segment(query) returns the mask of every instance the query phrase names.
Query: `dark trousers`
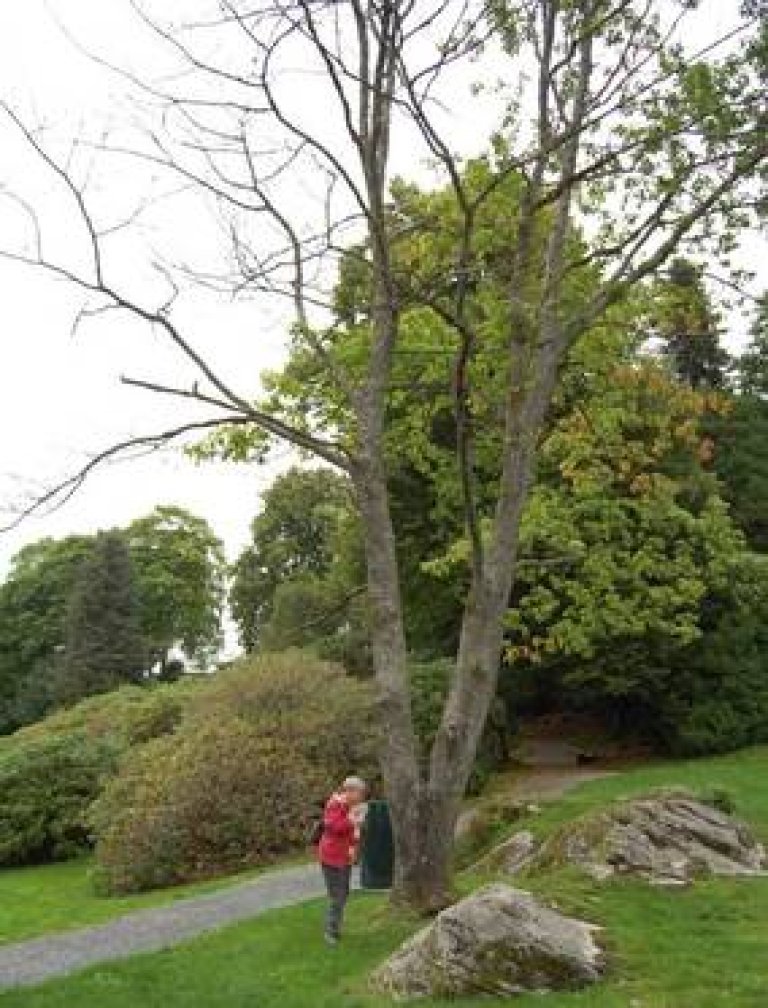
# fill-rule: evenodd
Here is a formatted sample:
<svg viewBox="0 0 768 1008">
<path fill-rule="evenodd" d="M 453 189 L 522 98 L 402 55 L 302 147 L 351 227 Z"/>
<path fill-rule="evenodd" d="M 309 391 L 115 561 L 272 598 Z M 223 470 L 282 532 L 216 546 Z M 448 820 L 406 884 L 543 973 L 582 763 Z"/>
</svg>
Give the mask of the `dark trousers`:
<svg viewBox="0 0 768 1008">
<path fill-rule="evenodd" d="M 350 888 L 351 866 L 339 867 L 322 864 L 322 870 L 328 896 L 329 903 L 326 920 L 326 932 L 334 938 L 339 938 L 346 903 L 348 898 Z"/>
</svg>

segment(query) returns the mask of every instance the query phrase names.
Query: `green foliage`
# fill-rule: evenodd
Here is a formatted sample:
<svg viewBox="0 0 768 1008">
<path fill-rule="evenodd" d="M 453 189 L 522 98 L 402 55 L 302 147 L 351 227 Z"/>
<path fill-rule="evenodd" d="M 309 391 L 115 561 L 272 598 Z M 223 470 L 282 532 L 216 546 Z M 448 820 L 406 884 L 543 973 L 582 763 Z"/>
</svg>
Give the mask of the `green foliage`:
<svg viewBox="0 0 768 1008">
<path fill-rule="evenodd" d="M 746 348 L 737 361 L 737 376 L 740 389 L 744 395 L 768 400 L 768 290 L 758 300 L 754 317 L 750 330 L 750 338 Z"/>
<path fill-rule="evenodd" d="M 707 418 L 706 431 L 712 439 L 713 450 L 712 465 L 721 482 L 723 496 L 729 504 L 732 516 L 744 533 L 750 548 L 763 553 L 768 552 L 768 510 L 765 503 L 768 498 L 768 400 L 741 394 L 730 399 L 729 409 L 720 415 Z"/>
<path fill-rule="evenodd" d="M 91 694 L 110 690 L 125 682 L 137 682 L 141 680 L 147 667 L 146 645 L 141 633 L 139 606 L 134 575 L 126 542 L 121 533 L 113 532 L 98 533 L 91 552 L 79 569 L 69 601 L 66 626 L 65 647 L 55 692 L 60 701 L 71 703 Z"/>
<path fill-rule="evenodd" d="M 411 661 L 408 667 L 413 721 L 423 760 L 427 761 L 431 746 L 440 723 L 454 665 L 452 659 L 437 659 L 423 662 Z M 468 794 L 479 794 L 491 774 L 508 760 L 512 729 L 503 701 L 497 697 L 491 708 L 477 753 L 474 767 L 468 786 Z"/>
<path fill-rule="evenodd" d="M 0 740 L 0 863 L 21 863 L 69 856 L 90 843 L 89 823 L 95 823 L 100 841 L 99 856 L 106 887 L 129 891 L 181 878 L 193 878 L 262 862 L 306 839 L 305 825 L 325 791 L 353 769 L 374 781 L 377 773 L 374 698 L 369 685 L 348 676 L 342 668 L 298 651 L 242 660 L 219 674 L 170 684 L 126 685 L 112 692 L 95 695 Z M 273 816 L 276 788 L 284 787 L 286 807 L 299 826 L 286 825 L 283 811 Z M 206 804 L 209 790 L 216 791 L 221 804 Z M 271 822 L 261 825 L 257 812 L 260 808 Z M 96 812 L 92 820 L 87 809 L 96 800 Z M 243 800 L 243 789 L 253 791 L 253 796 Z"/>
<path fill-rule="evenodd" d="M 453 670 L 454 662 L 450 659 L 438 659 L 427 662 L 411 662 L 409 666 L 412 712 L 416 734 L 421 744 L 423 757 L 427 756 L 439 725 Z"/>
<path fill-rule="evenodd" d="M 295 650 L 279 654 L 267 654 L 243 659 L 218 674 L 200 690 L 193 702 L 192 710 L 202 716 L 237 716 L 258 731 L 260 737 L 289 742 L 310 763 L 320 769 L 326 782 L 339 780 L 353 771 L 373 781 L 377 775 L 377 734 L 374 691 L 370 684 L 353 678 L 340 666 L 323 661 L 306 652 Z"/>
<path fill-rule="evenodd" d="M 539 662 L 548 654 L 577 656 L 583 663 L 569 681 L 578 681 L 589 691 L 591 678 L 600 679 L 606 691 L 615 695 L 630 693 L 638 684 L 631 684 L 619 647 L 633 643 L 652 652 L 651 641 L 664 641 L 667 647 L 689 644 L 700 636 L 701 607 L 710 592 L 722 587 L 732 560 L 742 547 L 741 538 L 717 498 L 708 501 L 700 515 L 695 515 L 672 500 L 655 498 L 618 500 L 597 496 L 586 498 L 538 493 L 528 514 L 526 542 L 534 543 L 555 561 L 525 564 L 520 574 L 518 606 L 509 613 L 510 657 Z"/>
<path fill-rule="evenodd" d="M 0 740 L 0 864 L 34 863 L 70 857 L 89 846 L 88 809 L 106 781 L 117 769 L 120 759 L 135 745 L 174 731 L 196 688 L 193 684 L 148 687 L 124 686 L 113 692 L 94 696 Z"/>
<path fill-rule="evenodd" d="M 159 506 L 149 515 L 135 521 L 126 529 L 125 536 L 134 570 L 139 601 L 141 632 L 149 652 L 151 665 L 160 664 L 163 670 L 167 664 L 169 651 L 180 644 L 186 655 L 203 662 L 208 660 L 221 644 L 221 608 L 223 600 L 225 568 L 223 547 L 206 521 L 178 507 Z"/>
<path fill-rule="evenodd" d="M 319 798 L 350 769 L 373 776 L 375 739 L 372 694 L 366 685 L 348 677 L 343 670 L 297 652 L 245 660 L 216 676 L 194 695 L 184 722 L 176 732 L 135 749 L 92 808 L 100 883 L 109 892 L 137 891 L 264 863 L 303 844 Z"/>
<path fill-rule="evenodd" d="M 111 781 L 93 809 L 93 824 L 98 837 L 96 851 L 99 885 L 111 893 L 134 892 L 260 864 L 302 845 L 323 783 L 317 768 L 304 761 L 291 744 L 262 736 L 252 726 L 232 715 L 188 722 L 177 734 L 153 741 L 134 753 L 118 777 Z"/>
<path fill-rule="evenodd" d="M 590 360 L 588 341 L 580 349 L 581 371 L 573 359 L 564 375 L 558 412 L 541 447 L 538 482 L 532 492 L 522 525 L 517 579 L 507 622 L 509 668 L 501 682 L 516 682 L 517 704 L 589 709 L 613 727 L 648 734 L 667 749 L 701 752 L 716 751 L 759 740 L 766 717 L 761 680 L 768 656 L 765 641 L 756 630 L 756 596 L 766 582 L 765 569 L 753 564 L 739 529 L 719 495 L 717 482 L 704 467 L 711 464 L 714 429 L 727 426 L 733 411 L 727 398 L 680 384 L 649 359 L 616 366 L 598 342 Z M 461 538 L 431 570 L 451 579 L 466 561 L 468 544 Z M 734 580 L 753 587 L 750 601 L 732 591 Z M 756 518 L 765 510 L 756 502 Z"/>
<path fill-rule="evenodd" d="M 331 579 L 306 575 L 282 582 L 274 591 L 270 618 L 262 630 L 260 647 L 263 652 L 280 652 L 292 648 L 309 648 L 321 657 L 341 661 L 352 673 L 365 674 L 370 670 L 370 651 L 365 608 L 354 603 L 359 592 L 350 594 L 343 585 Z"/>
<path fill-rule="evenodd" d="M 716 494 L 716 484 L 702 472 L 698 457 L 702 440 L 696 423 L 703 410 L 716 402 L 674 382 L 652 362 L 614 367 L 592 376 L 590 387 L 554 424 L 541 449 L 540 480 L 531 495 L 521 528 L 517 581 L 508 618 L 509 659 L 539 664 L 557 655 L 581 659 L 578 673 L 585 688 L 591 676 L 601 679 L 609 692 L 622 693 L 623 658 L 616 648 L 635 641 L 642 649 L 651 637 L 685 645 L 699 636 L 700 605 L 708 592 L 724 582 L 730 561 L 744 549 L 742 539 Z M 444 575 L 467 558 L 467 543 L 460 539 L 434 571 Z M 610 674 L 595 661 L 599 653 L 615 655 L 616 681 L 610 685 L 603 679 Z"/>
<path fill-rule="evenodd" d="M 27 738 L 0 750 L 0 865 L 5 866 L 68 858 L 87 846 L 90 836 L 84 811 L 97 795 L 105 776 L 114 771 L 117 758 L 116 748 L 106 738 L 94 738 L 82 732 L 68 732 Z"/>
<path fill-rule="evenodd" d="M 656 332 L 662 343 L 662 352 L 667 356 L 677 378 L 695 389 L 715 389 L 725 387 L 730 357 L 720 346 L 719 333 L 721 322 L 713 307 L 702 282 L 700 269 L 687 260 L 677 259 L 671 265 L 668 279 L 660 283 L 654 307 Z"/>
<path fill-rule="evenodd" d="M 181 721 L 185 711 L 201 687 L 200 682 L 193 679 L 171 685 L 151 684 L 146 686 L 124 685 L 113 691 L 89 697 L 70 707 L 57 711 L 38 723 L 24 727 L 4 742 L 9 747 L 21 740 L 79 733 L 96 740 L 104 740 L 115 746 L 122 752 L 134 745 L 171 732 Z"/>
<path fill-rule="evenodd" d="M 233 614 L 239 626 L 241 639 L 248 652 L 260 646 L 270 650 L 305 644 L 333 633 L 348 620 L 345 597 L 362 583 L 359 536 L 352 512 L 351 490 L 347 480 L 327 468 L 305 469 L 293 468 L 276 479 L 263 496 L 263 509 L 252 524 L 252 542 L 235 564 L 231 600 Z M 264 633 L 271 620 L 271 625 L 265 639 Z M 306 602 L 308 611 L 301 610 Z"/>
<path fill-rule="evenodd" d="M 333 634 L 343 607 L 338 600 L 330 598 L 324 579 L 312 577 L 285 581 L 276 588 L 273 598 L 271 616 L 261 635 L 261 648 L 265 651 L 279 652 L 288 648 L 301 647 Z"/>
<path fill-rule="evenodd" d="M 137 605 L 142 656 L 138 671 L 143 671 L 151 664 L 160 663 L 161 677 L 170 678 L 180 669 L 166 658 L 171 647 L 181 645 L 190 656 L 205 661 L 220 641 L 220 612 L 225 572 L 221 544 L 212 534 L 206 522 L 177 507 L 159 507 L 149 515 L 132 523 L 123 535 L 129 549 L 136 602 L 124 599 L 120 604 L 127 614 Z M 80 568 L 98 546 L 96 537 L 74 536 L 61 540 L 44 539 L 24 547 L 13 560 L 9 575 L 0 588 L 0 734 L 44 716 L 61 700 L 79 696 L 79 689 L 63 680 L 78 680 L 78 670 L 61 668 L 72 598 Z M 115 639 L 118 650 L 127 646 L 115 636 L 115 607 L 94 605 L 89 621 L 104 621 L 104 635 Z M 107 592 L 104 576 L 122 579 L 125 594 L 126 565 L 124 556 L 115 571 L 102 570 L 100 592 Z M 115 682 L 116 666 L 106 672 L 107 687 Z M 86 576 L 92 591 L 96 590 L 92 576 Z M 98 550 L 105 549 L 102 536 Z M 135 624 L 136 614 L 127 618 Z"/>
<path fill-rule="evenodd" d="M 55 657 L 64 644 L 66 611 L 71 590 L 80 566 L 91 550 L 91 538 L 74 535 L 63 540 L 43 539 L 24 547 L 14 558 L 8 578 L 0 587 L 0 734 L 44 713 L 51 704 L 51 680 L 55 665 Z"/>
<path fill-rule="evenodd" d="M 747 557 L 733 568 L 723 591 L 708 600 L 708 611 L 705 615 L 705 632 L 698 642 L 673 657 L 670 689 L 658 713 L 667 748 L 678 754 L 697 755 L 727 751 L 768 740 L 768 564 L 764 557 Z"/>
</svg>

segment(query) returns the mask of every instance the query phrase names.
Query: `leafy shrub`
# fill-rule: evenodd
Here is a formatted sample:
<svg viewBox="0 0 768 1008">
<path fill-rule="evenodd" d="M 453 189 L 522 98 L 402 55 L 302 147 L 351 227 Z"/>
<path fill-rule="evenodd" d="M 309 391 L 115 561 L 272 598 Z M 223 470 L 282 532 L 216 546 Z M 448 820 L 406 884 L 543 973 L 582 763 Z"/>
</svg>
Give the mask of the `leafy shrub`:
<svg viewBox="0 0 768 1008">
<path fill-rule="evenodd" d="M 765 666 L 754 676 L 744 676 L 742 669 L 733 670 L 733 682 L 712 683 L 713 691 L 709 696 L 696 696 L 688 710 L 680 711 L 669 725 L 666 739 L 669 750 L 675 755 L 696 756 L 727 752 L 768 741 L 768 686 Z"/>
<path fill-rule="evenodd" d="M 292 744 L 262 735 L 248 722 L 231 714 L 215 714 L 203 720 L 190 719 L 177 734 L 155 740 L 137 750 L 94 805 L 92 819 L 98 838 L 96 850 L 99 886 L 112 894 L 143 890 L 261 864 L 304 843 L 323 775 L 319 768 L 311 765 Z"/>
<path fill-rule="evenodd" d="M 199 687 L 199 683 L 185 680 L 178 683 L 146 686 L 126 685 L 113 691 L 92 696 L 71 707 L 50 715 L 42 721 L 19 730 L 13 738 L 23 739 L 79 731 L 93 738 L 110 738 L 120 749 L 147 741 L 172 731 L 180 722 L 187 705 Z"/>
<path fill-rule="evenodd" d="M 624 739 L 628 737 L 652 743 L 658 750 L 677 756 L 699 756 L 725 752 L 768 741 L 768 556 L 743 552 L 723 564 L 717 584 L 699 601 L 697 637 L 683 645 L 670 640 L 668 635 L 647 631 L 614 641 L 611 647 L 595 654 L 589 662 L 555 656 L 527 669 L 518 663 L 513 669 L 521 711 L 581 711 L 600 719 L 603 725 Z"/>
<path fill-rule="evenodd" d="M 125 686 L 111 693 L 97 695 L 0 740 L 0 865 L 36 863 L 64 859 L 90 846 L 91 839 L 87 825 L 88 810 L 106 780 L 116 772 L 121 757 L 133 746 L 171 732 L 180 721 L 192 689 L 181 683 L 173 688 Z"/>
<path fill-rule="evenodd" d="M 351 678 L 340 668 L 299 651 L 243 659 L 209 679 L 191 696 L 184 720 L 175 733 L 131 750 L 120 772 L 93 806 L 92 819 L 97 837 L 96 853 L 101 885 L 109 892 L 137 891 L 261 864 L 304 844 L 320 797 L 344 775 L 353 771 L 371 777 L 375 774 L 374 702 L 370 685 Z"/>
<path fill-rule="evenodd" d="M 26 738 L 11 745 L 6 743 L 0 751 L 0 865 L 7 866 L 62 859 L 72 856 L 89 844 L 89 836 L 85 811 L 98 793 L 105 777 L 114 772 L 118 756 L 116 748 L 109 740 L 90 737 L 81 731 Z"/>
<path fill-rule="evenodd" d="M 343 668 L 298 650 L 242 659 L 212 678 L 191 704 L 191 710 L 199 714 L 215 716 L 217 712 L 224 717 L 235 714 L 257 730 L 261 737 L 290 742 L 306 760 L 319 768 L 326 777 L 326 788 L 353 771 L 371 779 L 377 774 L 375 707 L 373 685 L 350 677 Z"/>
</svg>

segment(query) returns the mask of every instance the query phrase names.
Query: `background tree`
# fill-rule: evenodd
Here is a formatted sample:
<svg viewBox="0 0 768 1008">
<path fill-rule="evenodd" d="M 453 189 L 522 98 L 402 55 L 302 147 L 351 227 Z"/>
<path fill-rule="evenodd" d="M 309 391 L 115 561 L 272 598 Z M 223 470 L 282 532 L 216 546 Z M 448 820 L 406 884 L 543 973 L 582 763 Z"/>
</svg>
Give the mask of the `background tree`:
<svg viewBox="0 0 768 1008">
<path fill-rule="evenodd" d="M 89 555 L 80 566 L 69 601 L 65 630 L 65 644 L 55 690 L 59 702 L 70 703 L 92 694 L 108 691 L 123 683 L 141 682 L 147 667 L 146 643 L 141 634 L 140 609 L 134 574 L 126 541 L 119 531 L 98 533 Z"/>
<path fill-rule="evenodd" d="M 0 732 L 6 732 L 45 713 L 51 702 L 52 676 L 55 659 L 64 646 L 67 605 L 78 571 L 93 546 L 92 537 L 72 536 L 62 540 L 42 539 L 23 548 L 13 559 L 8 577 L 0 587 Z"/>
<path fill-rule="evenodd" d="M 171 649 L 180 645 L 189 657 L 204 663 L 217 651 L 221 642 L 221 612 L 224 590 L 225 566 L 223 546 L 206 521 L 179 507 L 159 506 L 149 515 L 132 522 L 124 532 L 135 576 L 140 608 L 140 624 L 150 667 L 158 666 L 159 674 L 166 674 Z"/>
<path fill-rule="evenodd" d="M 727 412 L 707 419 L 706 429 L 712 443 L 712 468 L 721 481 L 723 495 L 730 505 L 733 517 L 744 533 L 751 549 L 764 553 L 768 552 L 768 509 L 765 504 L 768 499 L 768 400 L 745 395 L 736 395 L 731 398 Z"/>
<path fill-rule="evenodd" d="M 748 342 L 743 352 L 735 361 L 735 390 L 729 401 L 729 408 L 718 415 L 708 418 L 706 428 L 712 442 L 712 466 L 722 484 L 723 495 L 730 505 L 734 518 L 743 530 L 751 549 L 764 553 L 768 551 L 768 433 L 768 295 L 764 294 L 757 302 Z"/>
<path fill-rule="evenodd" d="M 730 358 L 719 342 L 722 323 L 703 284 L 700 267 L 687 260 L 677 258 L 671 263 L 667 280 L 660 282 L 652 308 L 662 352 L 667 358 L 676 377 L 694 389 L 717 389 L 726 387 Z"/>
<path fill-rule="evenodd" d="M 557 467 L 560 479 L 544 481 L 534 489 L 521 533 L 524 555 L 509 617 L 509 657 L 515 673 L 528 666 L 528 689 L 557 708 L 589 710 L 611 726 L 669 744 L 674 735 L 665 713 L 676 690 L 681 656 L 709 630 L 707 612 L 747 556 L 742 534 L 729 515 L 714 478 L 702 467 L 701 450 L 707 439 L 700 422 L 709 411 L 726 408 L 726 404 L 674 382 L 653 363 L 647 362 L 610 374 L 610 384 L 559 423 L 542 448 L 544 458 Z"/>
<path fill-rule="evenodd" d="M 299 598 L 288 585 L 305 584 L 304 594 L 317 600 L 303 616 L 300 601 L 291 618 L 285 613 L 287 595 L 283 601 L 282 632 L 274 628 L 269 649 L 305 643 L 312 634 L 311 625 L 302 633 L 302 623 L 318 620 L 332 625 L 344 619 L 341 597 L 359 587 L 362 579 L 359 548 L 357 562 L 352 560 L 342 578 L 339 568 L 344 542 L 354 547 L 353 540 L 360 541 L 354 525 L 351 488 L 347 479 L 328 468 L 303 469 L 294 467 L 277 478 L 263 495 L 261 512 L 252 523 L 252 543 L 235 562 L 230 599 L 234 617 L 239 627 L 241 640 L 247 652 L 259 648 L 264 629 L 273 616 L 276 595 L 281 588 Z M 329 588 L 328 582 L 334 567 L 337 589 Z"/>
<path fill-rule="evenodd" d="M 397 852 L 395 897 L 429 910 L 449 900 L 452 832 L 496 686 L 504 620 L 516 571 L 520 525 L 560 364 L 569 349 L 644 279 L 657 273 L 686 243 L 705 242 L 719 230 L 743 226 L 750 180 L 765 162 L 764 85 L 750 45 L 757 32 L 758 14 L 748 12 L 732 54 L 685 51 L 681 33 L 694 5 L 684 4 L 670 16 L 665 2 L 535 0 L 504 5 L 382 2 L 263 8 L 228 0 L 221 17 L 177 25 L 141 12 L 146 26 L 168 47 L 169 63 L 153 82 L 129 79 L 162 107 L 131 153 L 191 183 L 223 209 L 233 247 L 219 278 L 226 290 L 288 298 L 295 310 L 294 343 L 317 361 L 343 398 L 335 424 L 319 423 L 313 402 L 299 415 L 291 394 L 254 405 L 253 390 L 235 390 L 197 353 L 183 330 L 183 289 L 201 278 L 169 267 L 168 289 L 141 302 L 114 279 L 100 222 L 95 222 L 72 159 L 57 160 L 13 110 L 8 114 L 32 150 L 61 180 L 84 224 L 91 263 L 50 261 L 36 219 L 28 247 L 6 252 L 14 259 L 76 283 L 98 307 L 115 306 L 158 328 L 193 365 L 201 379 L 187 387 L 129 377 L 130 384 L 213 407 L 217 414 L 107 449 L 100 458 L 135 444 L 160 444 L 207 424 L 252 425 L 348 473 L 355 490 L 365 549 L 374 664 L 382 719 L 382 767 L 392 809 Z M 398 551 L 388 485 L 388 429 L 399 340 L 409 325 L 434 315 L 445 324 L 458 487 L 470 550 L 469 575 L 453 675 L 427 764 L 421 760 L 411 711 Z M 398 270 L 397 245 L 406 236 L 390 210 L 394 153 L 406 146 L 414 160 L 426 155 L 456 208 L 456 224 L 443 254 L 453 268 L 414 287 Z M 462 62 L 488 56 L 485 76 L 514 81 L 490 159 L 493 184 L 475 188 L 444 129 L 439 109 L 455 104 L 441 86 Z M 490 228 L 486 209 L 498 185 L 514 173 L 521 182 L 510 231 L 506 295 L 491 333 L 497 365 L 495 381 L 482 385 L 476 355 L 489 337 L 470 297 L 472 266 Z M 329 295 L 342 256 L 356 246 L 368 281 L 365 311 L 353 319 L 333 319 Z M 482 507 L 475 492 L 476 404 L 485 392 L 498 435 L 497 480 Z M 598 274 L 581 312 L 564 312 L 565 282 L 586 283 Z M 576 214 L 596 215 L 589 251 L 573 240 Z M 304 92 L 308 72 L 327 111 L 319 117 L 295 96 Z M 313 210 L 297 206 L 296 193 L 308 177 L 320 188 Z M 361 339 L 355 357 L 338 351 L 339 335 L 358 326 Z M 418 383 L 423 365 L 413 358 L 409 376 Z M 22 199 L 13 212 L 29 215 L 30 202 Z M 83 478 L 79 473 L 57 489 L 65 492 Z"/>
<path fill-rule="evenodd" d="M 739 389 L 743 395 L 768 400 L 768 290 L 756 302 L 755 314 L 750 328 L 748 344 L 737 360 L 737 379 Z"/>
</svg>

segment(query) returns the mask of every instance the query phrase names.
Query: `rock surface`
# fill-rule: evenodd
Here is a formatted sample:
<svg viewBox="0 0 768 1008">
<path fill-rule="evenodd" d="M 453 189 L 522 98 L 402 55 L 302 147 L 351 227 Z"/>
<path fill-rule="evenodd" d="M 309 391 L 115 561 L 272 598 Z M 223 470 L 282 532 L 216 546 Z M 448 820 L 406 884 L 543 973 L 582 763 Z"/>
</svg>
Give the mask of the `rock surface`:
<svg viewBox="0 0 768 1008">
<path fill-rule="evenodd" d="M 618 874 L 634 874 L 657 884 L 685 884 L 703 876 L 716 875 L 732 876 L 758 874 L 766 867 L 765 850 L 745 824 L 689 795 L 677 793 L 657 795 L 620 802 L 598 813 L 567 825 L 548 841 L 531 862 L 533 868 L 544 868 L 567 863 L 578 865 L 599 881 Z"/>
<path fill-rule="evenodd" d="M 532 859 L 538 845 L 532 832 L 524 830 L 517 833 L 494 848 L 476 864 L 476 868 L 497 870 L 505 874 L 515 874 L 522 870 Z"/>
<path fill-rule="evenodd" d="M 375 971 L 371 978 L 371 985 L 375 991 L 400 1000 L 432 996 L 445 997 L 480 995 L 508 996 L 529 991 L 576 989 L 597 981 L 604 969 L 602 952 L 595 940 L 597 927 L 566 917 L 540 903 L 530 894 L 499 883 L 485 887 L 439 914 L 433 923 L 409 940 Z"/>
</svg>

